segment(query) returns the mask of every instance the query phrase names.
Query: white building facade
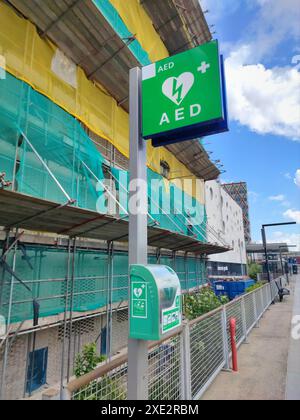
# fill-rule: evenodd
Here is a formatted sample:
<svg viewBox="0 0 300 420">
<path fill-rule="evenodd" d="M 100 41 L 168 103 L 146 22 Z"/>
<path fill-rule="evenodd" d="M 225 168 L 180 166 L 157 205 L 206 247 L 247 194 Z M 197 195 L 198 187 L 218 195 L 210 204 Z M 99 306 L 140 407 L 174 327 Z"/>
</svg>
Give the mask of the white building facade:
<svg viewBox="0 0 300 420">
<path fill-rule="evenodd" d="M 217 181 L 208 181 L 205 188 L 206 200 L 206 208 L 209 225 L 213 227 L 223 241 L 229 245 L 232 249 L 226 253 L 211 255 L 208 262 L 208 274 L 210 278 L 227 277 L 238 277 L 247 275 L 247 260 L 245 240 L 244 236 L 243 217 L 242 209 L 230 196 Z"/>
</svg>

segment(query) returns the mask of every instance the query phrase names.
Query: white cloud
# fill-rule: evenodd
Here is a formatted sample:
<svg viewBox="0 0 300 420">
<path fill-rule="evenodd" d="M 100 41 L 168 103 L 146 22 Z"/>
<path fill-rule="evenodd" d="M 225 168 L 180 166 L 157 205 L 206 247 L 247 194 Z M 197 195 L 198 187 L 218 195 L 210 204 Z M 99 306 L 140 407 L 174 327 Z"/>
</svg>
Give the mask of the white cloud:
<svg viewBox="0 0 300 420">
<path fill-rule="evenodd" d="M 294 180 L 295 184 L 299 187 L 300 187 L 300 170 L 299 168 L 296 172 Z"/>
<path fill-rule="evenodd" d="M 297 66 L 292 64 L 292 55 L 288 60 L 290 64 L 283 67 L 269 67 L 266 63 L 270 60 L 275 61 L 279 46 L 284 42 L 290 42 L 292 48 L 295 40 L 299 39 L 300 33 L 300 13 L 299 0 L 248 0 L 242 3 L 230 0 L 203 0 L 202 4 L 209 9 L 216 19 L 225 20 L 226 16 L 232 14 L 239 8 L 250 8 L 254 13 L 254 17 L 245 28 L 243 37 L 236 45 L 231 45 L 226 62 L 226 75 L 230 118 L 253 131 L 262 135 L 267 134 L 282 136 L 300 141 L 300 97 L 299 93 L 300 73 Z M 218 20 L 215 28 L 218 32 Z M 211 23 L 210 14 L 208 16 Z"/>
<path fill-rule="evenodd" d="M 279 202 L 282 206 L 286 207 L 290 207 L 291 205 L 291 203 L 286 199 L 285 195 L 281 194 L 277 195 L 268 197 L 269 200 L 272 201 Z"/>
<path fill-rule="evenodd" d="M 226 62 L 226 70 L 227 86 L 229 106 L 229 115 L 232 119 L 247 127 L 251 130 L 260 134 L 273 134 L 287 137 L 300 141 L 300 97 L 299 93 L 300 79 L 300 74 L 295 68 L 289 67 L 282 68 L 276 67 L 268 69 L 262 64 L 245 64 L 250 56 L 255 46 L 251 45 L 244 45 L 232 52 Z"/>
<path fill-rule="evenodd" d="M 276 196 L 271 196 L 270 195 L 269 200 L 273 201 L 277 201 L 281 202 L 285 200 L 285 196 L 281 194 Z"/>
<path fill-rule="evenodd" d="M 297 39 L 300 34 L 300 29 L 299 25 L 300 13 L 299 0 L 256 0 L 261 7 L 258 22 L 255 23 L 255 27 L 257 28 L 257 32 L 261 39 L 267 40 L 269 44 L 275 46 L 283 40 L 287 39 L 287 37 Z"/>
<path fill-rule="evenodd" d="M 284 217 L 285 217 L 291 220 L 296 222 L 296 223 L 300 224 L 300 211 L 298 210 L 293 209 L 289 209 L 284 213 Z"/>
<path fill-rule="evenodd" d="M 284 176 L 285 178 L 290 180 L 291 178 L 292 180 L 292 177 L 290 173 L 285 173 Z"/>
<path fill-rule="evenodd" d="M 270 242 L 281 243 L 286 243 L 289 245 L 296 245 L 296 248 L 290 248 L 290 251 L 300 251 L 300 234 L 296 233 L 289 234 L 285 232 L 274 232 L 273 234 L 268 241 Z"/>
</svg>

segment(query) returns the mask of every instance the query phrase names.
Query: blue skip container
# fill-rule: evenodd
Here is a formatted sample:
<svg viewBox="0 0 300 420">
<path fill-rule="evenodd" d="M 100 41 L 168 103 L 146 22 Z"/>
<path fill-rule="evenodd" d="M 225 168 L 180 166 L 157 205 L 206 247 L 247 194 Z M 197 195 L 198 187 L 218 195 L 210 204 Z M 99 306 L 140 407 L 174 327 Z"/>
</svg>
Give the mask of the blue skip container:
<svg viewBox="0 0 300 420">
<path fill-rule="evenodd" d="M 241 295 L 245 293 L 247 289 L 255 284 L 254 280 L 248 279 L 249 280 L 232 281 L 218 280 L 214 282 L 214 291 L 217 297 L 218 296 L 228 296 L 229 299 L 232 300 Z"/>
</svg>

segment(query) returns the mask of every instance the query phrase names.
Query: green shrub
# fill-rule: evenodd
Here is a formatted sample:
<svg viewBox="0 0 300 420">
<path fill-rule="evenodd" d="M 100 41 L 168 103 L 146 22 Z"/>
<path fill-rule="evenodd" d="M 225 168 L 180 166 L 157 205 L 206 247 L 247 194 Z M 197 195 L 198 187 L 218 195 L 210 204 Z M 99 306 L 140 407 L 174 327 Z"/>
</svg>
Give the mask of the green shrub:
<svg viewBox="0 0 300 420">
<path fill-rule="evenodd" d="M 205 287 L 199 291 L 192 294 L 184 297 L 184 313 L 187 319 L 191 320 L 196 318 L 217 308 L 229 302 L 228 296 L 217 297 L 210 287 Z"/>
<path fill-rule="evenodd" d="M 257 282 L 257 283 L 253 285 L 246 289 L 246 293 L 249 293 L 260 288 L 265 285 L 265 282 Z"/>
<path fill-rule="evenodd" d="M 250 278 L 256 281 L 257 281 L 258 277 L 259 276 L 257 275 L 262 273 L 262 269 L 261 265 L 254 263 L 250 263 L 252 264 L 248 265 L 248 274 Z"/>
<path fill-rule="evenodd" d="M 120 400 L 125 399 L 126 391 L 124 385 L 120 379 L 110 377 L 106 375 L 96 381 L 81 389 L 80 389 L 75 398 L 77 400 Z M 82 351 L 76 358 L 74 372 L 77 378 L 82 376 L 94 370 L 97 366 L 97 365 L 106 360 L 105 356 L 98 355 L 95 342 L 84 346 Z"/>
<path fill-rule="evenodd" d="M 82 376 L 94 370 L 97 366 L 99 364 L 105 360 L 106 358 L 105 356 L 101 356 L 97 354 L 96 343 L 92 343 L 90 344 L 85 345 L 81 353 L 76 356 L 75 363 L 74 373 L 77 378 Z"/>
</svg>

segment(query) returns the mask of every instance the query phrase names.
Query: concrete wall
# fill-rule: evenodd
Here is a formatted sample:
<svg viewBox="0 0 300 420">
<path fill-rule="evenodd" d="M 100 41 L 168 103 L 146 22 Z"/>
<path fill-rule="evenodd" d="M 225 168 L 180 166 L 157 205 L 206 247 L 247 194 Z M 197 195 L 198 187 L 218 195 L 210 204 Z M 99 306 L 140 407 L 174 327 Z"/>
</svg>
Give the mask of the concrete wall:
<svg viewBox="0 0 300 420">
<path fill-rule="evenodd" d="M 244 238 L 243 221 L 243 216 L 241 207 L 228 195 L 218 182 L 214 181 L 206 182 L 206 207 L 208 218 L 208 223 L 217 231 L 221 238 L 233 248 L 233 250 L 222 254 L 211 255 L 209 259 L 212 261 L 217 261 L 225 263 L 234 263 L 245 264 L 247 263 L 245 242 Z"/>
</svg>

